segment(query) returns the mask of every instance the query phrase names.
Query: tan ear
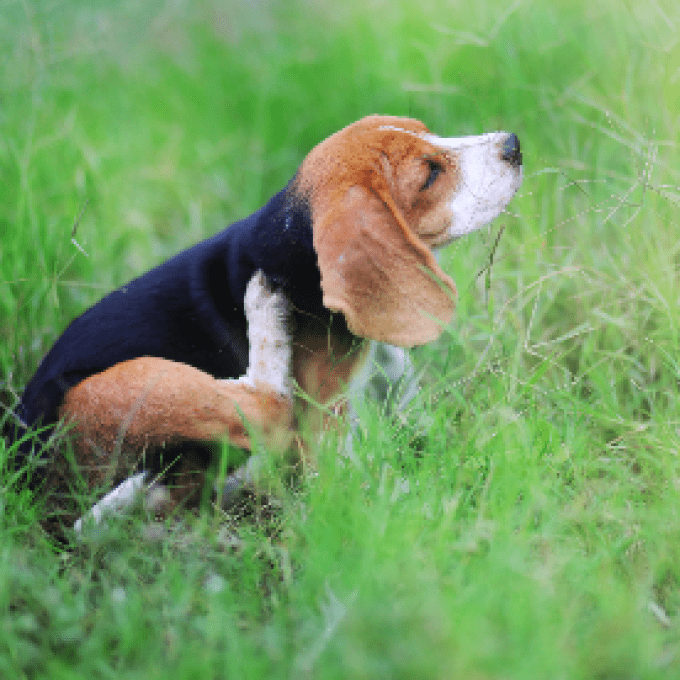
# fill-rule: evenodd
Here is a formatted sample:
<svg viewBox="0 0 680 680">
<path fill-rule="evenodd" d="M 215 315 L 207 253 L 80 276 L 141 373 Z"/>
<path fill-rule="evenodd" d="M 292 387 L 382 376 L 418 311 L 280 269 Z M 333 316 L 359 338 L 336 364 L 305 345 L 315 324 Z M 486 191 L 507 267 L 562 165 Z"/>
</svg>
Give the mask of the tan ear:
<svg viewBox="0 0 680 680">
<path fill-rule="evenodd" d="M 325 204 L 325 209 L 314 215 L 313 238 L 320 270 L 324 306 L 345 315 L 350 330 L 357 335 L 404 347 L 419 345 L 436 339 L 452 318 L 456 291 L 453 281 L 439 267 L 431 251 L 409 227 L 387 190 L 354 186 Z"/>
</svg>

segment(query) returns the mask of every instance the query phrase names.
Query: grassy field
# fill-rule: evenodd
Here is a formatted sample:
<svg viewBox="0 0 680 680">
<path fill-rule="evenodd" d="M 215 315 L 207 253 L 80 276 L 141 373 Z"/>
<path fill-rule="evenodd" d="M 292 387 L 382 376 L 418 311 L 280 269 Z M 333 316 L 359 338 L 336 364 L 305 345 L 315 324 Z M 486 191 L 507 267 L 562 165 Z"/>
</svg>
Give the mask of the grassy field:
<svg viewBox="0 0 680 680">
<path fill-rule="evenodd" d="M 504 129 L 520 135 L 525 160 L 525 183 L 506 213 L 488 228 L 446 249 L 443 263 L 460 288 L 457 321 L 438 343 L 413 352 L 424 385 L 410 408 L 389 417 L 380 404 L 367 403 L 351 457 L 332 439 L 319 449 L 319 475 L 278 493 L 281 507 L 232 523 L 209 511 L 181 531 L 171 526 L 152 537 L 139 521 L 119 522 L 67 552 L 56 551 L 36 527 L 41 503 L 4 473 L 0 497 L 0 678 L 463 678 L 467 679 L 680 678 L 680 435 L 679 384 L 680 10 L 672 0 L 630 3 L 613 0 L 482 2 L 375 0 L 364 4 L 297 0 L 287 3 L 0 0 L 0 385 L 9 404 L 68 321 L 116 285 L 255 209 L 286 183 L 307 151 L 328 134 L 369 112 L 412 115 L 446 136 Z"/>
</svg>

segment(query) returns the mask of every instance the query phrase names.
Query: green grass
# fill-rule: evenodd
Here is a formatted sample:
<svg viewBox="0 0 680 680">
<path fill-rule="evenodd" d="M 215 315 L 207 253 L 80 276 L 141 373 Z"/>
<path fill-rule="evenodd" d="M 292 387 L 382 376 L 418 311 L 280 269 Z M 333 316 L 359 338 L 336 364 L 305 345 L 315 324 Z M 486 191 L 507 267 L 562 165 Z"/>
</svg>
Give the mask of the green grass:
<svg viewBox="0 0 680 680">
<path fill-rule="evenodd" d="M 675 2 L 454 2 L 288 3 L 4 1 L 0 13 L 0 377 L 7 399 L 19 392 L 68 321 L 114 286 L 253 210 L 284 185 L 308 150 L 329 133 L 369 112 L 413 115 L 443 136 L 506 129 L 521 135 L 526 181 L 506 213 L 487 229 L 448 248 L 443 263 L 460 287 L 456 323 L 437 343 L 413 352 L 425 382 L 410 410 L 389 418 L 377 404 L 367 404 L 352 456 L 339 455 L 340 445 L 329 439 L 319 450 L 319 475 L 279 494 L 283 505 L 273 518 L 246 518 L 232 527 L 209 511 L 186 530 L 151 539 L 137 522 L 121 521 L 67 553 L 56 553 L 36 526 L 41 502 L 4 475 L 0 498 L 0 677 L 5 678 L 640 678 L 680 678 L 680 553 L 679 266 L 680 16 Z"/>
</svg>

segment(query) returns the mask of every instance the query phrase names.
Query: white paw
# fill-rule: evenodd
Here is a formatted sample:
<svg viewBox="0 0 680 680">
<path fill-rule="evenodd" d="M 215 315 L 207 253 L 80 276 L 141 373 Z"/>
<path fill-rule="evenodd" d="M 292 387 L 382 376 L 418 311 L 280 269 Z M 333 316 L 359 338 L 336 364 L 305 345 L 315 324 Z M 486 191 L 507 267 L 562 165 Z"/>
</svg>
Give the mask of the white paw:
<svg viewBox="0 0 680 680">
<path fill-rule="evenodd" d="M 140 472 L 126 479 L 121 484 L 106 495 L 98 502 L 82 517 L 75 522 L 73 528 L 79 536 L 88 524 L 97 525 L 108 516 L 123 514 L 127 510 L 132 507 L 142 493 L 148 472 Z"/>
<path fill-rule="evenodd" d="M 288 301 L 281 291 L 272 291 L 262 271 L 256 271 L 247 286 L 244 302 L 245 312 L 248 325 L 249 355 L 249 364 L 246 375 L 240 380 L 254 386 L 264 385 L 285 396 L 291 396 L 291 375 L 292 339 L 288 333 L 287 324 L 289 309 Z"/>
</svg>

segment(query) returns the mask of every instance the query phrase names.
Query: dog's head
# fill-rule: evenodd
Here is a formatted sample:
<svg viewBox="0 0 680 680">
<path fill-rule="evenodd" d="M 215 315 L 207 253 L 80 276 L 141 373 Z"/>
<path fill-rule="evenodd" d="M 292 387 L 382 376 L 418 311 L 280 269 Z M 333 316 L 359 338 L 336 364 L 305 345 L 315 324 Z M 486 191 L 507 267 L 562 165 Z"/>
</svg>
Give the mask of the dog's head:
<svg viewBox="0 0 680 680">
<path fill-rule="evenodd" d="M 440 269 L 430 249 L 445 244 L 488 223 L 502 211 L 522 183 L 522 163 L 517 136 L 501 132 L 463 138 L 442 138 L 430 133 L 422 122 L 411 119 L 371 115 L 341 130 L 314 147 L 302 164 L 296 185 L 311 205 L 314 244 L 320 269 L 324 306 L 343 313 L 354 334 L 401 346 L 413 346 L 433 340 L 452 319 L 455 294 L 454 281 Z"/>
</svg>

